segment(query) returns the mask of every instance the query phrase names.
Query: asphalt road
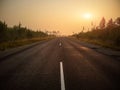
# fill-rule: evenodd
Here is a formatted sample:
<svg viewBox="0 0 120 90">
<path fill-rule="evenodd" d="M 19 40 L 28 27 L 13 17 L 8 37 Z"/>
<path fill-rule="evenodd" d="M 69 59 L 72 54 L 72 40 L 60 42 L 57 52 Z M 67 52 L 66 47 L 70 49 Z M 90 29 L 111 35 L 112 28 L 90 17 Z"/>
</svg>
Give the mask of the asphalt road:
<svg viewBox="0 0 120 90">
<path fill-rule="evenodd" d="M 120 61 L 116 59 L 97 52 L 93 49 L 88 48 L 76 42 L 76 41 L 65 38 L 57 38 L 52 40 L 44 42 L 27 49 L 25 49 L 20 52 L 10 55 L 8 56 L 10 57 L 2 58 L 0 61 L 0 90 L 61 90 L 60 62 L 64 63 L 63 64 L 65 90 L 120 90 Z"/>
</svg>

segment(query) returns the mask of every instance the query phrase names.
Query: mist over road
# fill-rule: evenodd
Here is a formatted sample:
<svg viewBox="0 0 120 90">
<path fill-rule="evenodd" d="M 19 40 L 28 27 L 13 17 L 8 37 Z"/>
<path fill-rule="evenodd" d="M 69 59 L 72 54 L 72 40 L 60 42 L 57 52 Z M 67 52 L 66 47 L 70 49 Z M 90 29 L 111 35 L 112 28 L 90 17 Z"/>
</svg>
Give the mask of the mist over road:
<svg viewBox="0 0 120 90">
<path fill-rule="evenodd" d="M 73 40 L 71 40 L 67 38 L 56 38 L 36 45 L 30 48 L 23 50 L 22 51 L 5 58 L 1 58 L 0 63 L 0 90 L 62 90 L 61 87 L 61 78 L 60 63 L 61 61 L 63 65 L 64 77 L 65 90 L 120 90 L 120 61 L 115 58 L 111 57 L 95 51 L 95 50 L 82 45 Z"/>
</svg>

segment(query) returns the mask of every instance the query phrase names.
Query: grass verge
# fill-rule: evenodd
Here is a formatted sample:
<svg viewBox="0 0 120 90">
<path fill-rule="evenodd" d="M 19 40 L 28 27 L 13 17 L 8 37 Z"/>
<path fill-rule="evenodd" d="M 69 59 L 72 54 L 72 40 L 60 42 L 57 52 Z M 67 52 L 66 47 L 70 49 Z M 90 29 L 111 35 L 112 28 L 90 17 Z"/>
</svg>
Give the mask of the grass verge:
<svg viewBox="0 0 120 90">
<path fill-rule="evenodd" d="M 52 39 L 54 37 L 44 37 L 40 38 L 34 38 L 28 39 L 18 40 L 6 42 L 0 43 L 0 51 L 3 51 L 8 49 L 17 47 L 29 44 L 40 41 Z"/>
<path fill-rule="evenodd" d="M 82 39 L 84 38 L 79 38 L 79 40 L 85 42 L 97 45 L 107 48 L 113 49 L 114 50 L 118 50 L 119 51 L 120 50 L 120 46 L 118 46 L 113 43 L 109 41 L 105 41 L 96 39 L 86 39 L 88 38 L 84 39 L 86 38 Z"/>
</svg>

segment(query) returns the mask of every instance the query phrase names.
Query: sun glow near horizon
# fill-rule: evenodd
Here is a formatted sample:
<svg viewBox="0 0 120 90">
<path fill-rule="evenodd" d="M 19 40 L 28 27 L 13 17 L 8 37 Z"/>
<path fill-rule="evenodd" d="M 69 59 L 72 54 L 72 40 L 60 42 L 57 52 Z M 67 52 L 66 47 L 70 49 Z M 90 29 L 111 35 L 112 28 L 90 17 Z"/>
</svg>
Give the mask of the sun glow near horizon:
<svg viewBox="0 0 120 90">
<path fill-rule="evenodd" d="M 91 19 L 92 18 L 92 14 L 90 13 L 84 13 L 83 16 L 83 18 L 87 19 Z"/>
</svg>

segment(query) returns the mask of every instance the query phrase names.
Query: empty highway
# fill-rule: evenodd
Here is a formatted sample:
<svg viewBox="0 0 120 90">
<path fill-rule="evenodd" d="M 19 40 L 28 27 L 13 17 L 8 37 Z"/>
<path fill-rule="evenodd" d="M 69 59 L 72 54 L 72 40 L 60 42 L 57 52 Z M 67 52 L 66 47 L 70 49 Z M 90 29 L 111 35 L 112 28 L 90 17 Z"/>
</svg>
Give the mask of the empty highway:
<svg viewBox="0 0 120 90">
<path fill-rule="evenodd" d="M 87 46 L 82 45 L 74 40 L 73 40 L 66 38 L 57 38 L 55 39 L 50 40 L 43 42 L 42 42 L 29 48 L 22 50 L 7 56 L 2 57 L 0 61 L 0 90 L 120 90 L 120 61 L 115 58 L 95 51 L 94 49 L 86 47 Z"/>
</svg>

